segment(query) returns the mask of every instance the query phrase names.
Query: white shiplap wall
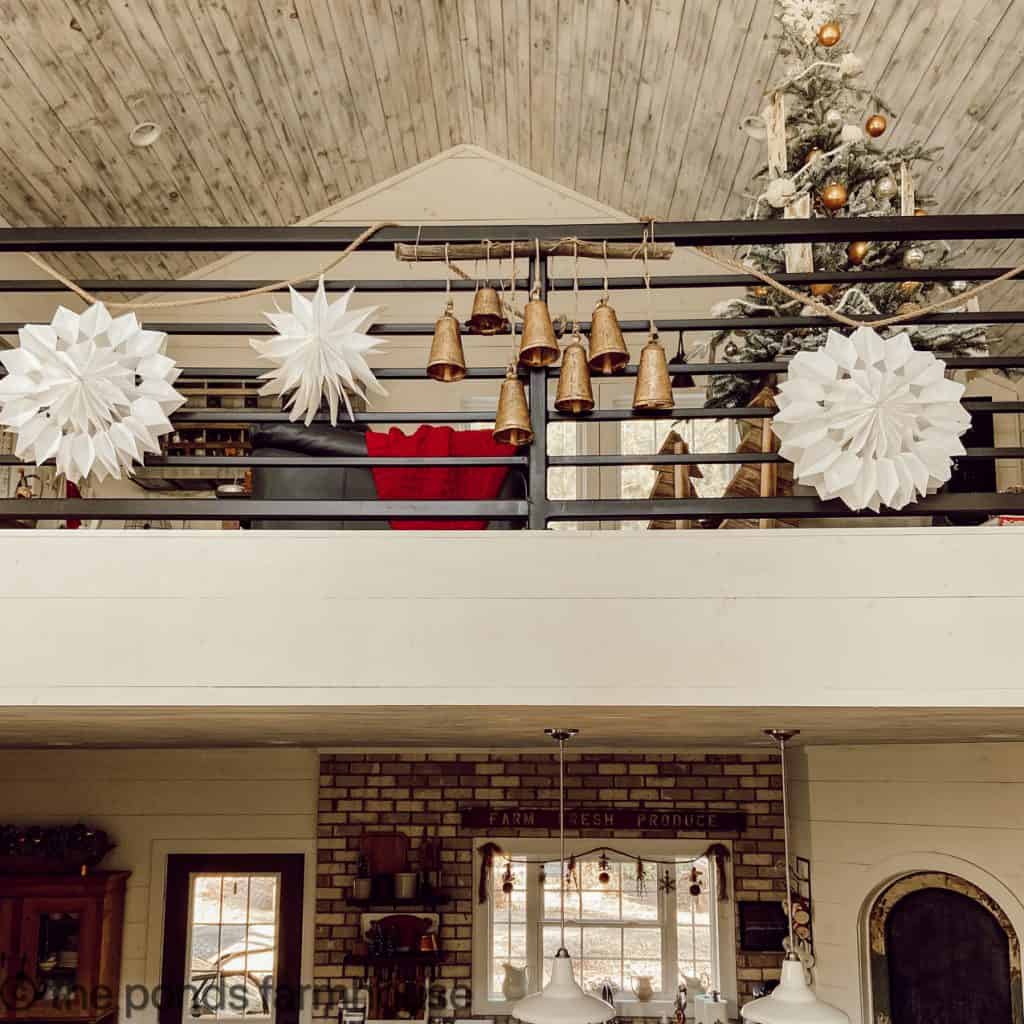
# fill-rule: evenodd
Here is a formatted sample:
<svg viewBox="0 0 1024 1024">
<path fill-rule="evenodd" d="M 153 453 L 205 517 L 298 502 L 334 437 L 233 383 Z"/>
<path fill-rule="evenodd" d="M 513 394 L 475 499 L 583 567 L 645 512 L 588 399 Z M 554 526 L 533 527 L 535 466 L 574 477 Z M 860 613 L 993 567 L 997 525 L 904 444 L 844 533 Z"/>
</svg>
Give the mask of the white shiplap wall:
<svg viewBox="0 0 1024 1024">
<path fill-rule="evenodd" d="M 103 868 L 129 870 L 121 985 L 154 985 L 159 983 L 166 856 L 170 853 L 291 852 L 307 854 L 306 928 L 312 928 L 317 755 L 311 750 L 50 750 L 0 750 L 0 821 L 22 824 L 72 824 L 80 821 L 106 830 L 117 846 L 102 863 Z M 151 1015 L 135 1015 L 131 1018 L 147 1024 Z M 262 742 L 271 737 L 254 735 L 253 740 Z M 313 943 L 306 941 L 303 948 L 307 955 Z"/>
<path fill-rule="evenodd" d="M 843 1008 L 856 1024 L 870 1024 L 864 948 L 864 918 L 878 892 L 893 879 L 916 871 L 941 870 L 967 878 L 995 899 L 1024 938 L 1024 742 L 979 742 L 954 745 L 907 745 L 844 747 L 809 747 L 791 752 L 789 762 L 795 849 L 811 861 L 817 991 L 821 997 Z"/>
</svg>

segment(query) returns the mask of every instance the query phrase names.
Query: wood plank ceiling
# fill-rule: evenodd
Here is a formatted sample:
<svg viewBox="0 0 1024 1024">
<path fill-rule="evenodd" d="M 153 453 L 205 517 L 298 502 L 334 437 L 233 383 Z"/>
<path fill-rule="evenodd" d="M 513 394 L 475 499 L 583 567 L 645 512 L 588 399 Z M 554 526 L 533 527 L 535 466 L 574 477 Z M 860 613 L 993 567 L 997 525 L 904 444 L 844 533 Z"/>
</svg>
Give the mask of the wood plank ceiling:
<svg viewBox="0 0 1024 1024">
<path fill-rule="evenodd" d="M 543 729 L 564 721 L 581 730 L 579 750 L 669 751 L 768 746 L 762 730 L 782 725 L 803 731 L 796 743 L 809 745 L 1015 741 L 1024 740 L 1024 708 L 786 708 L 604 707 L 444 706 L 399 707 L 202 707 L 180 708 L 68 707 L 6 707 L 0 722 L 0 748 L 59 746 L 92 747 L 250 747 L 270 744 L 357 749 L 545 749 Z"/>
<path fill-rule="evenodd" d="M 57 0 L 0 0 L 0 214 L 12 225 L 290 224 L 461 142 L 472 142 L 632 214 L 685 220 L 733 217 L 745 207 L 743 193 L 764 153 L 737 128 L 742 115 L 760 109 L 764 89 L 781 71 L 770 0 Z M 901 112 L 889 137 L 895 142 L 917 137 L 945 149 L 922 183 L 948 212 L 1020 211 L 1024 197 L 1021 132 L 1024 115 L 1024 0 L 850 0 L 845 35 L 866 63 L 865 82 Z M 179 276 L 209 257 L 83 255 L 70 261 L 76 272 Z M 135 149 L 127 142 L 131 126 L 149 119 L 164 127 L 163 135 L 151 149 Z M 976 259 L 998 263 L 1015 255 L 1004 242 L 976 247 Z"/>
</svg>

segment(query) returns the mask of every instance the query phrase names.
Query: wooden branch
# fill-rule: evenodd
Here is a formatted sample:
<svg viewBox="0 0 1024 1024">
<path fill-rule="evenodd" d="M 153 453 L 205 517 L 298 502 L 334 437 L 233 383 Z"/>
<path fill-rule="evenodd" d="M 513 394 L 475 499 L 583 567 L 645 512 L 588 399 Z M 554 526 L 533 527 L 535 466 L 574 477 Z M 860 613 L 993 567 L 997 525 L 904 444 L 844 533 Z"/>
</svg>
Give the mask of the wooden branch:
<svg viewBox="0 0 1024 1024">
<path fill-rule="evenodd" d="M 632 259 L 641 257 L 643 249 L 642 243 L 608 243 L 585 241 L 562 240 L 541 240 L 539 244 L 541 256 L 574 256 L 574 249 L 580 257 L 603 259 L 606 248 L 608 259 Z M 516 257 L 527 257 L 536 253 L 535 241 L 520 241 L 514 242 L 495 240 L 489 247 L 485 244 L 452 244 L 448 246 L 448 258 L 452 261 L 490 259 L 494 261 L 510 259 L 513 250 Z M 446 259 L 445 245 L 397 243 L 395 247 L 396 260 L 408 262 L 442 262 Z M 668 260 L 674 255 L 675 247 L 672 243 L 654 243 L 647 246 L 647 255 L 649 260 Z"/>
</svg>

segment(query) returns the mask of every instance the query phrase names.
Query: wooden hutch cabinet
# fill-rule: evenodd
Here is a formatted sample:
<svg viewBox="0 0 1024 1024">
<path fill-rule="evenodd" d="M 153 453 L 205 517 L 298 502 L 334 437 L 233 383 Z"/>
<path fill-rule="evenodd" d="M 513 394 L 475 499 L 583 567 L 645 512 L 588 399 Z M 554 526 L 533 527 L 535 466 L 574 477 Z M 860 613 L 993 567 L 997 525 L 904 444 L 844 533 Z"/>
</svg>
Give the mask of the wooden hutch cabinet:
<svg viewBox="0 0 1024 1024">
<path fill-rule="evenodd" d="M 0 875 L 0 1020 L 57 1021 L 73 1024 L 94 1024 L 117 1014 L 118 1004 L 125 886 L 129 871 L 97 871 L 84 875 Z"/>
</svg>

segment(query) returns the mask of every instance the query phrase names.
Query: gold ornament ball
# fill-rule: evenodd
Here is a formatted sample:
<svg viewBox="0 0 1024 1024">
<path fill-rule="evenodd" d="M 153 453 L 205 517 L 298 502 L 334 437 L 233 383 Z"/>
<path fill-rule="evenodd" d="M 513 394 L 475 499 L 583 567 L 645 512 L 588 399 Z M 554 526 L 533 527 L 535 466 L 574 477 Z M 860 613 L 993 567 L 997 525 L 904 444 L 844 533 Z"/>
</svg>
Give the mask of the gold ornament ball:
<svg viewBox="0 0 1024 1024">
<path fill-rule="evenodd" d="M 850 262 L 855 265 L 860 265 L 866 257 L 870 248 L 870 244 L 865 241 L 855 241 L 850 243 L 847 250 L 847 255 Z"/>
<path fill-rule="evenodd" d="M 810 287 L 811 294 L 817 297 L 823 297 L 831 293 L 834 287 L 832 284 L 824 283 L 813 283 Z"/>
<path fill-rule="evenodd" d="M 754 296 L 758 298 L 763 298 L 769 296 L 769 288 L 764 285 L 756 286 L 751 289 Z"/>
<path fill-rule="evenodd" d="M 911 296 L 915 294 L 922 288 L 922 283 L 919 281 L 906 280 L 899 283 L 898 290 L 903 296 Z"/>
<path fill-rule="evenodd" d="M 834 182 L 825 186 L 820 193 L 821 200 L 823 204 L 828 210 L 835 211 L 840 209 L 846 204 L 848 197 L 848 190 L 844 184 L 838 182 Z"/>
<path fill-rule="evenodd" d="M 836 45 L 841 39 L 841 28 L 839 23 L 835 21 L 830 21 L 820 27 L 817 34 L 818 42 L 825 47 L 830 48 Z"/>
<path fill-rule="evenodd" d="M 814 147 L 808 151 L 803 160 L 804 165 L 810 164 L 814 160 L 824 155 L 824 151 L 818 147 Z"/>
<path fill-rule="evenodd" d="M 914 216 L 919 217 L 928 216 L 928 211 L 919 207 L 914 209 Z"/>
<path fill-rule="evenodd" d="M 865 123 L 865 130 L 867 134 L 873 138 L 877 138 L 883 134 L 887 127 L 887 119 L 882 115 L 877 113 L 870 116 Z"/>
</svg>

